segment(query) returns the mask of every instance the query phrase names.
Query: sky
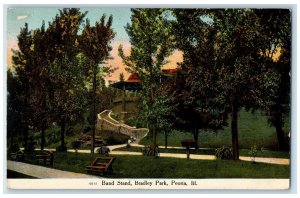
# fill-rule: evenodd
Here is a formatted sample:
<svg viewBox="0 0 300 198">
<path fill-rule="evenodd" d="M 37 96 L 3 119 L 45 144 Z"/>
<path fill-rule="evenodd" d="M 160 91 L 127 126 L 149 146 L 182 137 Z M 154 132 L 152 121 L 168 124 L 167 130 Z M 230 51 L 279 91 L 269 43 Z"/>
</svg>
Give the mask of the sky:
<svg viewBox="0 0 300 198">
<path fill-rule="evenodd" d="M 113 49 L 111 52 L 112 60 L 109 60 L 107 64 L 117 69 L 114 73 L 104 79 L 108 80 L 118 81 L 120 73 L 124 73 L 126 79 L 129 75 L 125 70 L 125 65 L 123 64 L 121 59 L 118 55 L 118 48 L 121 43 L 124 48 L 125 54 L 130 54 L 130 45 L 129 38 L 126 32 L 124 27 L 130 22 L 130 18 L 131 14 L 130 8 L 80 8 L 81 12 L 88 12 L 86 16 L 90 21 L 91 25 L 95 24 L 95 22 L 100 20 L 101 17 L 104 13 L 108 18 L 109 14 L 113 16 L 113 22 L 112 27 L 116 34 L 116 35 L 112 42 Z M 11 57 L 12 55 L 12 49 L 18 49 L 17 44 L 17 36 L 19 33 L 21 28 L 27 23 L 30 30 L 33 30 L 41 27 L 43 19 L 44 20 L 47 28 L 47 24 L 59 13 L 59 7 L 7 7 L 7 27 L 6 31 L 7 41 L 7 68 L 11 67 L 12 63 Z M 182 56 L 180 52 L 176 52 L 169 57 L 169 62 L 163 68 L 172 68 L 176 67 L 176 63 L 182 61 Z"/>
</svg>

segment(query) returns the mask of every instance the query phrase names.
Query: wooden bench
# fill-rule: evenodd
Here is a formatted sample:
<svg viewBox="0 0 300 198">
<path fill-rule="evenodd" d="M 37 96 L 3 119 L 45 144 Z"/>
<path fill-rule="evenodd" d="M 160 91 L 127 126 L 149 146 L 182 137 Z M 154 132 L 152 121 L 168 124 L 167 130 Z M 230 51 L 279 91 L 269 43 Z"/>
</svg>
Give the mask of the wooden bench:
<svg viewBox="0 0 300 198">
<path fill-rule="evenodd" d="M 36 155 L 36 159 L 38 163 L 43 165 L 46 166 L 47 164 L 51 166 L 53 166 L 53 162 L 54 158 L 53 152 L 49 151 L 42 151 L 42 153 Z"/>
<path fill-rule="evenodd" d="M 85 170 L 89 173 L 97 173 L 95 174 L 111 172 L 113 171 L 112 166 L 113 161 L 117 158 L 113 157 L 97 157 L 92 163 L 90 166 L 86 166 L 86 168 Z"/>
<path fill-rule="evenodd" d="M 24 158 L 24 152 L 21 150 L 20 150 L 14 153 L 10 153 L 10 155 L 13 160 L 20 161 L 24 161 L 25 156 Z"/>
</svg>

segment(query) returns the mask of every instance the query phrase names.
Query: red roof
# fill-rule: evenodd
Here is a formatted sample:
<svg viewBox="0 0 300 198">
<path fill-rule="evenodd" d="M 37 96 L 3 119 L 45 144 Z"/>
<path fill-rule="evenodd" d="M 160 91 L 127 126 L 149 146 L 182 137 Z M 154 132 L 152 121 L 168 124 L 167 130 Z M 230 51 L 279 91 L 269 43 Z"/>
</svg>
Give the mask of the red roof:
<svg viewBox="0 0 300 198">
<path fill-rule="evenodd" d="M 132 74 L 130 74 L 130 75 L 126 81 L 127 82 L 140 82 L 141 81 L 138 75 L 139 74 L 134 73 Z"/>
<path fill-rule="evenodd" d="M 131 83 L 139 82 L 141 81 L 139 75 L 135 73 L 131 74 L 130 75 L 126 81 L 124 82 L 133 82 Z M 162 69 L 162 71 L 165 75 L 169 75 L 173 76 L 177 74 L 178 69 L 176 68 L 174 69 Z"/>
<path fill-rule="evenodd" d="M 176 75 L 177 73 L 177 69 L 176 68 L 174 69 L 162 69 L 162 72 L 167 75 Z"/>
</svg>

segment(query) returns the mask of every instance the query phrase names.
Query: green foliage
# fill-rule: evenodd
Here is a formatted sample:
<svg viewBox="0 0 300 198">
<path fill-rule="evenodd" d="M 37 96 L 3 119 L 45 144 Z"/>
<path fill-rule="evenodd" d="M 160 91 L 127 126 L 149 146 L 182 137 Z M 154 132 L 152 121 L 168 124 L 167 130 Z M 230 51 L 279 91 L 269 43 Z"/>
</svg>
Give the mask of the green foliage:
<svg viewBox="0 0 300 198">
<path fill-rule="evenodd" d="M 19 50 L 13 50 L 13 54 L 12 58 L 13 62 L 13 67 L 15 71 L 16 75 L 14 76 L 14 80 L 16 87 L 12 88 L 8 83 L 8 92 L 13 95 L 15 90 L 14 102 L 12 104 L 14 109 L 9 109 L 14 111 L 15 116 L 20 118 L 19 123 L 21 132 L 23 136 L 24 143 L 24 147 L 27 148 L 27 145 L 29 133 L 29 128 L 32 124 L 32 119 L 31 112 L 33 112 L 30 103 L 30 76 L 33 70 L 33 60 L 31 59 L 32 55 L 32 32 L 28 29 L 28 25 L 26 22 L 24 28 L 21 28 L 20 33 L 18 36 L 18 46 Z M 12 114 L 12 111 L 7 112 Z M 12 129 L 10 128 L 7 130 L 9 131 Z"/>
<path fill-rule="evenodd" d="M 257 146 L 255 145 L 253 145 L 250 150 L 249 153 L 249 154 L 251 157 L 252 162 L 255 163 L 255 157 L 257 156 L 258 152 Z"/>
<path fill-rule="evenodd" d="M 131 52 L 130 56 L 125 56 L 122 46 L 119 47 L 119 55 L 123 60 L 124 64 L 128 66 L 128 70 L 132 73 L 137 73 L 141 79 L 142 90 L 141 97 L 142 104 L 139 112 L 143 112 L 142 120 L 144 120 L 149 126 L 150 131 L 153 135 L 152 150 L 155 146 L 156 128 L 159 118 L 158 118 L 160 114 L 158 110 L 161 103 L 158 98 L 159 96 L 157 87 L 159 86 L 162 74 L 161 72 L 161 68 L 166 62 L 166 60 L 173 50 L 173 44 L 170 24 L 165 16 L 166 9 L 144 9 L 132 9 L 131 24 L 127 24 L 126 29 L 130 39 L 131 47 Z"/>
<path fill-rule="evenodd" d="M 233 159 L 233 155 L 232 148 L 224 146 L 223 146 L 220 148 L 216 149 L 215 155 L 217 159 L 224 159 L 229 160 Z"/>
<path fill-rule="evenodd" d="M 124 80 L 124 73 L 122 73 L 124 72 L 120 73 L 119 77 L 119 81 L 122 82 L 124 82 L 125 78 Z"/>
<path fill-rule="evenodd" d="M 23 114 L 23 109 L 22 102 L 19 97 L 19 95 L 21 87 L 20 82 L 13 74 L 10 69 L 7 72 L 7 92 L 8 90 L 7 99 L 7 136 L 9 141 L 7 146 L 11 148 L 12 147 L 16 144 L 15 141 L 17 138 L 23 131 L 19 130 L 24 127 L 24 124 L 22 120 Z"/>
<path fill-rule="evenodd" d="M 143 147 L 141 151 L 142 151 L 142 155 L 145 156 L 152 156 L 159 157 L 159 148 L 157 145 L 154 150 L 153 148 L 152 150 L 151 146 L 145 146 L 147 147 Z"/>
<path fill-rule="evenodd" d="M 259 111 L 253 112 L 255 113 L 246 112 L 244 108 L 240 110 L 238 119 L 239 125 L 239 143 L 240 149 L 248 149 L 252 146 L 254 142 L 259 148 L 263 147 L 270 150 L 278 151 L 278 144 L 276 132 L 275 128 L 268 125 L 267 121 L 268 117 L 263 112 Z M 199 135 L 199 139 L 198 143 L 200 148 L 218 148 L 222 146 L 222 145 L 231 146 L 231 127 L 227 125 L 223 130 L 219 130 L 216 132 L 207 131 L 203 130 Z M 192 134 L 188 130 L 187 132 L 183 132 L 172 130 L 168 137 L 168 146 L 181 146 L 180 141 L 184 139 L 189 139 L 193 138 Z M 164 145 L 164 136 L 162 131 L 158 132 L 157 139 L 157 143 L 160 147 Z M 140 144 L 149 145 L 151 141 L 151 137 L 147 136 L 141 140 Z M 286 118 L 288 124 L 291 121 L 287 115 Z M 287 129 L 290 127 L 286 125 Z"/>
<path fill-rule="evenodd" d="M 217 59 L 218 55 L 215 49 L 217 44 L 216 38 L 218 33 L 212 25 L 203 21 L 201 17 L 207 15 L 206 10 L 202 9 L 174 9 L 173 13 L 177 20 L 173 24 L 173 30 L 176 40 L 176 47 L 183 52 L 183 62 L 179 64 L 179 69 L 174 83 L 170 85 L 169 94 L 175 107 L 176 122 L 175 126 L 179 129 L 192 132 L 197 143 L 199 130 L 212 130 L 214 131 L 227 125 L 227 117 L 226 113 L 225 102 L 220 94 L 221 92 L 220 87 L 216 86 L 219 78 Z M 187 28 L 186 24 L 189 24 Z"/>
<path fill-rule="evenodd" d="M 80 148 L 81 144 L 81 141 L 73 141 L 71 144 L 73 149 L 77 150 L 75 151 L 78 152 L 76 151 Z"/>
<path fill-rule="evenodd" d="M 97 21 L 94 27 L 91 27 L 88 18 L 87 20 L 81 36 L 79 38 L 79 42 L 80 48 L 85 56 L 84 60 L 85 64 L 85 71 L 87 78 L 88 82 L 92 85 L 89 89 L 88 100 L 89 111 L 90 113 L 89 120 L 92 127 L 92 139 L 91 152 L 94 153 L 95 129 L 96 119 L 96 115 L 99 109 L 97 105 L 99 100 L 99 93 L 101 89 L 99 86 L 103 77 L 103 73 L 100 72 L 100 65 L 104 63 L 109 57 L 109 54 L 112 49 L 110 45 L 111 41 L 115 35 L 111 27 L 113 19 L 111 15 L 105 25 L 105 15 L 103 15 L 98 23 Z M 111 71 L 109 67 L 105 67 L 106 73 L 110 73 Z M 104 100 L 101 97 L 100 100 Z"/>
<path fill-rule="evenodd" d="M 110 152 L 110 149 L 109 148 L 105 146 L 101 146 L 100 148 L 97 148 L 96 153 L 99 154 L 104 154 L 108 156 Z"/>
</svg>

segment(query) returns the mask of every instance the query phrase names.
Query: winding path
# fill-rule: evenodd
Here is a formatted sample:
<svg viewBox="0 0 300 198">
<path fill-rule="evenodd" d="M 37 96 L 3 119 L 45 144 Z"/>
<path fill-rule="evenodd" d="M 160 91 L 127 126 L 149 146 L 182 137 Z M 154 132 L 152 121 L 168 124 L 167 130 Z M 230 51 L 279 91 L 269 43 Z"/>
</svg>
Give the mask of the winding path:
<svg viewBox="0 0 300 198">
<path fill-rule="evenodd" d="M 109 130 L 116 133 L 120 133 L 129 136 L 134 137 L 138 143 L 142 138 L 143 138 L 146 136 L 149 131 L 147 128 L 138 128 L 127 125 L 120 122 L 112 118 L 111 115 L 112 111 L 110 110 L 104 110 L 104 111 L 98 114 L 97 123 L 97 128 L 101 130 Z"/>
</svg>

